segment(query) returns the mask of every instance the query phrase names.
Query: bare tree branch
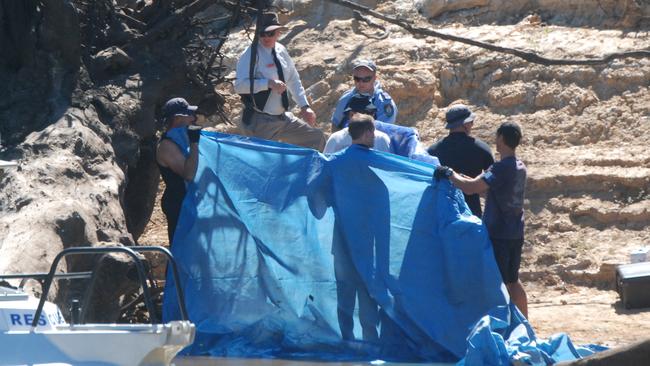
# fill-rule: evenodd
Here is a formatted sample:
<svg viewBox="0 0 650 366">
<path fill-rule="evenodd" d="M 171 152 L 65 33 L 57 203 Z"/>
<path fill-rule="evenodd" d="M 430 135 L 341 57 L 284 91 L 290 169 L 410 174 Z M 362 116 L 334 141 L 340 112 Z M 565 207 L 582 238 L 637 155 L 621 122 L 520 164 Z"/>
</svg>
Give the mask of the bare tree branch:
<svg viewBox="0 0 650 366">
<path fill-rule="evenodd" d="M 118 16 L 117 17 L 125 21 L 130 27 L 138 29 L 139 31 L 143 31 L 146 27 L 146 23 L 143 22 L 124 13 L 120 11 L 118 11 L 114 13 Z"/>
<path fill-rule="evenodd" d="M 380 39 L 384 39 L 388 37 L 390 32 L 382 25 L 363 15 L 359 12 L 355 10 L 354 12 L 353 10 L 354 18 L 356 19 L 364 22 L 370 26 L 373 27 L 378 28 L 384 32 L 378 37 L 376 38 Z"/>
<path fill-rule="evenodd" d="M 242 11 L 251 12 L 249 13 L 254 13 L 258 10 L 254 7 L 246 6 L 244 3 L 243 5 L 241 0 L 239 0 L 235 3 L 225 0 L 222 5 L 227 9 L 231 11 L 233 11 L 236 7 L 240 7 Z"/>
<path fill-rule="evenodd" d="M 148 31 L 141 37 L 135 39 L 129 44 L 124 46 L 124 48 L 137 47 L 148 44 L 157 39 L 164 36 L 170 30 L 183 23 L 183 20 L 191 17 L 201 11 L 214 4 L 214 0 L 197 0 L 177 10 L 158 24 Z"/>
<path fill-rule="evenodd" d="M 634 51 L 613 53 L 606 55 L 602 58 L 584 59 L 557 59 L 544 57 L 532 52 L 499 46 L 488 43 L 453 35 L 443 33 L 426 28 L 415 26 L 403 20 L 394 17 L 388 16 L 363 6 L 347 0 L 328 0 L 334 3 L 347 7 L 383 20 L 389 23 L 397 25 L 414 34 L 419 34 L 462 43 L 501 53 L 510 54 L 536 64 L 549 65 L 597 65 L 606 64 L 616 59 L 627 58 L 645 58 L 650 57 L 650 50 L 638 50 Z"/>
<path fill-rule="evenodd" d="M 237 3 L 230 17 L 229 23 L 225 30 L 218 35 L 222 38 L 217 47 L 212 53 L 207 63 L 206 72 L 203 77 L 207 78 L 210 71 L 213 67 L 216 59 L 221 53 L 221 49 L 230 32 L 230 30 L 234 28 L 236 24 L 239 19 L 241 10 L 241 0 L 237 2 Z M 221 58 L 221 62 L 224 60 Z"/>
</svg>

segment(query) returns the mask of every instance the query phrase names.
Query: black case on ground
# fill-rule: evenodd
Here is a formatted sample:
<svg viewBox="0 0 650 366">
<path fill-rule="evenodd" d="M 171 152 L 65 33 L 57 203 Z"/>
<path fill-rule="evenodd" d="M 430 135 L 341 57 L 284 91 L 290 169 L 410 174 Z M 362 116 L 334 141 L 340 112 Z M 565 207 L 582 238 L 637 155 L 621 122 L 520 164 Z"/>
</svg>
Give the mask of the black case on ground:
<svg viewBox="0 0 650 366">
<path fill-rule="evenodd" d="M 621 298 L 622 302 L 626 309 L 637 308 L 650 307 L 650 262 L 641 262 L 637 263 L 618 265 L 616 272 L 616 282 L 617 290 Z"/>
</svg>

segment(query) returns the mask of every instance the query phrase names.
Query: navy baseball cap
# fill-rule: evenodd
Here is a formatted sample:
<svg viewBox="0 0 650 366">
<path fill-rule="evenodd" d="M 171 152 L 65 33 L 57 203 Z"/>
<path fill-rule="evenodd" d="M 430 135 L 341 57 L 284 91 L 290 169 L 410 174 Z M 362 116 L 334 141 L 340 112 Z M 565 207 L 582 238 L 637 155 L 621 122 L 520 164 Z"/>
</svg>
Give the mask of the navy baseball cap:
<svg viewBox="0 0 650 366">
<path fill-rule="evenodd" d="M 194 115 L 198 107 L 189 104 L 185 99 L 180 97 L 176 97 L 171 99 L 166 102 L 162 109 L 163 118 L 167 119 L 174 116 L 189 116 Z"/>
<path fill-rule="evenodd" d="M 452 105 L 447 111 L 446 114 L 446 129 L 452 129 L 458 127 L 466 123 L 473 122 L 475 118 L 475 114 L 471 112 L 469 108 L 462 104 Z"/>
<path fill-rule="evenodd" d="M 344 113 L 350 112 L 350 111 L 366 113 L 375 113 L 377 109 L 375 105 L 371 102 L 369 97 L 359 94 L 355 94 L 348 102 L 345 109 L 344 108 Z"/>
</svg>

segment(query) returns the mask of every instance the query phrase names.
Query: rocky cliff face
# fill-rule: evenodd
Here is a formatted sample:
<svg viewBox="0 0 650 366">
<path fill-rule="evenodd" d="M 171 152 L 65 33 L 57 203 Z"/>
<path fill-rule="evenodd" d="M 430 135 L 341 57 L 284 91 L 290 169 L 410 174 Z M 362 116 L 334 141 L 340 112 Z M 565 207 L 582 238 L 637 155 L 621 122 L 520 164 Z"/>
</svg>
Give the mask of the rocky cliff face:
<svg viewBox="0 0 650 366">
<path fill-rule="evenodd" d="M 201 105 L 206 113 L 214 114 L 222 102 L 214 90 L 214 82 L 219 82 L 219 71 L 201 70 L 215 54 L 198 35 L 200 31 L 188 21 L 207 9 L 230 17 L 229 12 L 208 1 L 145 2 L 138 8 L 119 7 L 109 0 L 91 2 L 55 0 L 37 1 L 17 1 L 1 0 L 0 5 L 0 112 L 1 159 L 18 161 L 19 168 L 0 173 L 0 273 L 46 271 L 53 256 L 63 248 L 107 242 L 134 244 L 147 223 L 153 207 L 159 179 L 153 155 L 157 129 L 156 114 L 162 104 L 171 96 L 183 96 Z M 221 32 L 224 24 L 210 26 L 210 34 Z"/>
</svg>

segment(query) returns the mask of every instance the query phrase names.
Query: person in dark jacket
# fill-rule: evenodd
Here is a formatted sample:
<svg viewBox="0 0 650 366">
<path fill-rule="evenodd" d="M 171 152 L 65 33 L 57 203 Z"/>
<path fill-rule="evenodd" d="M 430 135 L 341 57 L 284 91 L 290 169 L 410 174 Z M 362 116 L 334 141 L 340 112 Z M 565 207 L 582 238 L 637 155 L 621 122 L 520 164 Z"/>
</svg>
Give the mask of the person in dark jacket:
<svg viewBox="0 0 650 366">
<path fill-rule="evenodd" d="M 475 118 L 475 114 L 471 112 L 467 106 L 460 104 L 450 106 L 446 113 L 446 128 L 449 129 L 449 135 L 434 144 L 428 148 L 428 153 L 438 158 L 441 165 L 447 166 L 451 168 L 455 171 L 471 178 L 477 177 L 486 170 L 495 162 L 490 148 L 486 143 L 479 139 L 471 136 L 471 131 Z M 478 217 L 482 216 L 480 198 L 478 194 L 464 194 L 466 203 L 474 215 Z"/>
</svg>

